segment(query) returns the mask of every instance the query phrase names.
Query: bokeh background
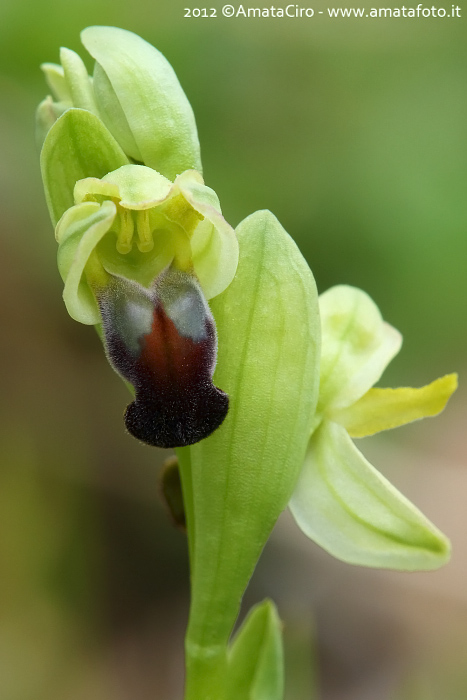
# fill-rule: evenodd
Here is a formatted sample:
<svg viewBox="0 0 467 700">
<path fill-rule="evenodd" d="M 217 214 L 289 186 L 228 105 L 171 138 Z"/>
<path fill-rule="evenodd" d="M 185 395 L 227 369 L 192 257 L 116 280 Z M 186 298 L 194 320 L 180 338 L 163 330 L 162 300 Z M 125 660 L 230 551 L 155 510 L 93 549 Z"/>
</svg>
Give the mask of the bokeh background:
<svg viewBox="0 0 467 700">
<path fill-rule="evenodd" d="M 81 52 L 79 30 L 90 24 L 111 24 L 133 30 L 158 47 L 172 63 L 195 110 L 201 139 L 206 181 L 220 196 L 225 216 L 234 225 L 257 208 L 271 208 L 297 242 L 310 263 L 321 291 L 338 282 L 364 287 L 379 304 L 386 319 L 404 333 L 404 347 L 383 378 L 382 385 L 420 385 L 457 368 L 462 384 L 444 415 L 359 443 L 368 456 L 453 539 L 453 561 L 440 572 L 407 575 L 359 569 L 336 562 L 301 535 L 285 513 L 268 544 L 245 600 L 245 608 L 269 594 L 278 602 L 285 625 L 288 700 L 463 700 L 467 698 L 466 370 L 467 160 L 467 36 L 465 19 L 222 19 L 183 19 L 185 4 L 169 0 L 1 0 L 0 11 L 1 364 L 0 477 L 0 699 L 5 700 L 180 700 L 183 686 L 183 636 L 188 607 L 187 549 L 183 534 L 173 529 L 158 496 L 158 472 L 165 453 L 141 446 L 124 432 L 121 417 L 129 396 L 107 364 L 94 331 L 73 322 L 65 312 L 55 260 L 56 248 L 42 193 L 34 131 L 34 107 L 47 93 L 38 64 L 57 60 L 60 44 Z M 315 10 L 329 6 L 314 0 Z"/>
</svg>

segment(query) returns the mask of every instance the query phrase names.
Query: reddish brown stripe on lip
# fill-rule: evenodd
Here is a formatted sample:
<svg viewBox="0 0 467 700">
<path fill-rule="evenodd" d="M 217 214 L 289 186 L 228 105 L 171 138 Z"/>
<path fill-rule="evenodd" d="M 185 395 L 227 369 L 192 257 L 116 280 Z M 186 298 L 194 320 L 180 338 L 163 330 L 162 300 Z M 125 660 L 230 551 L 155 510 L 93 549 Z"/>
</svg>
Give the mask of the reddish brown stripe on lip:
<svg viewBox="0 0 467 700">
<path fill-rule="evenodd" d="M 225 420 L 229 402 L 227 395 L 212 384 L 212 377 L 216 356 L 216 333 L 213 318 L 197 284 L 189 275 L 177 272 L 170 276 L 170 271 L 164 274 L 152 291 L 120 278 L 103 293 L 100 302 L 108 357 L 115 369 L 135 387 L 136 399 L 126 408 L 125 423 L 128 430 L 134 437 L 150 445 L 162 447 L 173 447 L 190 445 L 210 435 Z M 187 301 L 187 305 L 173 311 L 176 321 L 170 318 L 161 300 L 169 297 L 180 281 L 180 298 Z M 189 328 L 191 336 L 179 331 L 185 327 Z M 196 312 L 187 317 L 191 310 L 190 303 Z M 193 327 L 193 318 L 198 319 Z"/>
</svg>

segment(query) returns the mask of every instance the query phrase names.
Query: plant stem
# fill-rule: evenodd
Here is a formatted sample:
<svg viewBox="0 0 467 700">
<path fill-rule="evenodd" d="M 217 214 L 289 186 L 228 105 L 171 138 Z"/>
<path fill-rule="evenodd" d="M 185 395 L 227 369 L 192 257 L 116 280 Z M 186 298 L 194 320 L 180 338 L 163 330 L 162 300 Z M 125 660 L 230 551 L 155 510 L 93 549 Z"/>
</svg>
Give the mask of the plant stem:
<svg viewBox="0 0 467 700">
<path fill-rule="evenodd" d="M 225 700 L 227 689 L 226 685 L 227 669 L 227 647 L 223 646 L 208 648 L 203 648 L 192 643 L 187 639 L 185 644 L 186 658 L 186 673 L 185 700 Z"/>
</svg>

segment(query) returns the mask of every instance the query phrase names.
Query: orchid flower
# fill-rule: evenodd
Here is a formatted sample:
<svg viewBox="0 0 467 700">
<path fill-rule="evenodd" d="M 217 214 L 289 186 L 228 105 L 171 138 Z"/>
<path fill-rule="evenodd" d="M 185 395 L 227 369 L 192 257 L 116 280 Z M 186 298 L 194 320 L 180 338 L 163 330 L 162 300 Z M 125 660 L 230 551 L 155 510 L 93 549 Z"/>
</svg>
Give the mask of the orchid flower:
<svg viewBox="0 0 467 700">
<path fill-rule="evenodd" d="M 291 511 L 303 532 L 337 558 L 354 564 L 408 570 L 437 568 L 447 561 L 450 551 L 449 541 L 370 464 L 352 442 L 351 438 L 359 438 L 441 412 L 457 386 L 457 375 L 447 375 L 420 389 L 408 388 L 391 389 L 371 388 L 379 379 L 387 365 L 400 349 L 402 338 L 396 329 L 384 322 L 377 307 L 367 294 L 358 289 L 347 286 L 336 286 L 319 296 L 322 342 L 319 400 L 304 464 L 290 503 Z"/>
</svg>

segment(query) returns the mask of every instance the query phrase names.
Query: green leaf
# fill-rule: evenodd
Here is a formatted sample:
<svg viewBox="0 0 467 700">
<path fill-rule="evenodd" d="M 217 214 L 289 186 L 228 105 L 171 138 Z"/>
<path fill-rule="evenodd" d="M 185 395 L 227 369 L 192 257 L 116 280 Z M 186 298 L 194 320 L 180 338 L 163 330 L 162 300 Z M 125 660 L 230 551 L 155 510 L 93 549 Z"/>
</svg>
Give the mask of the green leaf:
<svg viewBox="0 0 467 700">
<path fill-rule="evenodd" d="M 319 409 L 324 412 L 334 409 L 349 406 L 367 392 L 380 377 L 387 365 L 399 350 L 402 340 L 398 331 L 388 324 L 384 322 L 377 306 L 366 293 L 356 288 L 340 284 L 320 295 L 319 302 L 321 319 L 322 339 L 321 373 L 320 386 Z"/>
<path fill-rule="evenodd" d="M 373 467 L 357 449 L 343 427 L 330 421 L 324 421 L 311 438 L 305 462 L 290 504 L 291 511 L 303 532 L 336 558 L 353 564 L 410 571 L 435 569 L 443 565 L 449 559 L 450 551 L 449 541 L 422 513 L 380 474 Z"/>
<path fill-rule="evenodd" d="M 211 302 L 218 332 L 218 360 L 213 382 L 230 396 L 230 408 L 224 423 L 211 437 L 181 451 L 182 482 L 191 479 L 194 531 L 190 537 L 192 557 L 192 604 L 187 640 L 190 673 L 196 677 L 196 658 L 212 654 L 227 641 L 238 613 L 241 597 L 264 545 L 280 513 L 287 505 L 301 466 L 317 401 L 320 345 L 320 333 L 316 287 L 310 270 L 295 244 L 271 212 L 263 211 L 248 217 L 237 229 L 240 252 L 237 274 L 228 288 Z M 188 697 L 202 697 L 203 686 L 195 686 Z"/>
<path fill-rule="evenodd" d="M 77 181 L 86 177 L 94 177 L 101 178 L 106 174 L 128 163 L 128 159 L 115 140 L 97 116 L 85 110 L 72 108 L 68 110 L 57 120 L 48 133 L 41 154 L 41 169 L 47 203 L 54 227 L 67 209 L 74 205 L 73 191 Z"/>
<path fill-rule="evenodd" d="M 283 652 L 281 628 L 281 623 L 274 605 L 271 601 L 267 600 L 252 609 L 234 639 L 228 657 L 227 700 L 282 700 L 284 691 Z"/>
<path fill-rule="evenodd" d="M 201 170 L 199 143 L 193 111 L 170 64 L 155 48 L 138 36 L 128 31 L 114 27 L 91 26 L 81 33 L 82 43 L 97 62 L 94 78 L 94 90 L 100 116 L 129 156 L 156 170 L 173 181 L 177 175 L 188 169 Z"/>
</svg>

